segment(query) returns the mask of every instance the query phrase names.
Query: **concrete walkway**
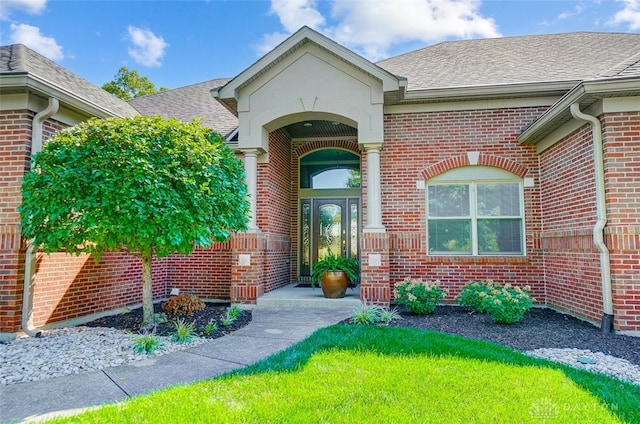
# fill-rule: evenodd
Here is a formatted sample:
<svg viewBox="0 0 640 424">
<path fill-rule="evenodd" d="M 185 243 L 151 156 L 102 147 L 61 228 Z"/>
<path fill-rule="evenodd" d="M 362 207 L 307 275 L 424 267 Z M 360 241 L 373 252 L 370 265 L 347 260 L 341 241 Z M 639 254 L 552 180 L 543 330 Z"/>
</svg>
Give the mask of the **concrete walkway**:
<svg viewBox="0 0 640 424">
<path fill-rule="evenodd" d="M 318 329 L 334 324 L 349 317 L 353 311 L 353 304 L 347 302 L 332 307 L 292 306 L 280 303 L 258 304 L 253 310 L 253 319 L 250 325 L 230 335 L 210 341 L 192 348 L 107 369 L 51 379 L 0 387 L 0 424 L 40 419 L 52 415 L 68 414 L 86 407 L 115 402 L 169 386 L 192 382 L 217 376 L 227 372 L 245 367 L 282 350 L 302 340 Z"/>
</svg>

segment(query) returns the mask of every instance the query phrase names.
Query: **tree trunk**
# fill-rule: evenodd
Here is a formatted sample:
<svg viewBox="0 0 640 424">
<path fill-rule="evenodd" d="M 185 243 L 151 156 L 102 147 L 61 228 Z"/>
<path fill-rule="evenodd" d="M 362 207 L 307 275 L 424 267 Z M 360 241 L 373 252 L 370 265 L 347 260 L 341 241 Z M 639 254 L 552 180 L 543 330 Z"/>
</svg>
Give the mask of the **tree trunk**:
<svg viewBox="0 0 640 424">
<path fill-rule="evenodd" d="M 152 282 L 152 275 L 151 271 L 152 267 L 152 258 L 151 254 L 142 254 L 142 274 L 143 294 L 142 298 L 143 308 L 143 326 L 150 326 L 154 324 L 154 310 L 153 305 Z"/>
</svg>

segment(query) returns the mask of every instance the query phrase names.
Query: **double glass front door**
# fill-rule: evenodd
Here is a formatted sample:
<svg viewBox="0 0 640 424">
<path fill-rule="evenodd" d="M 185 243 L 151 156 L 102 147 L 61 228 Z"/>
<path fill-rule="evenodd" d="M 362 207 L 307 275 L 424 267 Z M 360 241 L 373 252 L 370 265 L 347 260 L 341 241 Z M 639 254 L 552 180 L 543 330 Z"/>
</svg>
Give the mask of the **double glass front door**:
<svg viewBox="0 0 640 424">
<path fill-rule="evenodd" d="M 306 276 L 310 275 L 313 264 L 331 254 L 351 257 L 357 260 L 359 256 L 358 245 L 360 213 L 359 199 L 353 198 L 335 198 L 333 199 L 304 199 L 300 201 L 301 218 L 300 223 L 301 227 L 300 236 L 300 276 Z"/>
</svg>

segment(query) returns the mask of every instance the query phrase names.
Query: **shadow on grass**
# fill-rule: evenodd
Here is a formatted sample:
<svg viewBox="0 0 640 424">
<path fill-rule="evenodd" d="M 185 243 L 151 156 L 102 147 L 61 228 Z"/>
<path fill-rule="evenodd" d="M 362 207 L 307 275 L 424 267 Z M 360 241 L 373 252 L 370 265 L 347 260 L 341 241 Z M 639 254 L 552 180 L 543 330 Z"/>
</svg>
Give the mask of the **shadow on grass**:
<svg viewBox="0 0 640 424">
<path fill-rule="evenodd" d="M 305 365 L 314 353 L 336 349 L 378 353 L 383 355 L 400 356 L 426 355 L 431 356 L 454 356 L 459 358 L 498 362 L 512 365 L 542 367 L 559 370 L 580 387 L 600 399 L 609 411 L 628 423 L 640 423 L 640 387 L 605 375 L 593 373 L 545 360 L 528 356 L 501 345 L 428 330 L 366 326 L 344 325 L 342 324 L 319 330 L 303 341 L 285 350 L 242 370 L 236 371 L 228 375 L 248 375 L 270 371 L 281 372 L 293 372 Z M 569 402 L 562 407 L 572 407 Z"/>
</svg>

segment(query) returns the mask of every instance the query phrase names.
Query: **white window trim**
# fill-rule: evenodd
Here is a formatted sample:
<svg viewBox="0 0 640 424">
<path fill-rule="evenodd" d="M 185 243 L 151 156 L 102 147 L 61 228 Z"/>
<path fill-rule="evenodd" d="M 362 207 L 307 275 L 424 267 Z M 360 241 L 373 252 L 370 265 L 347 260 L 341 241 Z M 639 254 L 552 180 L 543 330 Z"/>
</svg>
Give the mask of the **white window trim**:
<svg viewBox="0 0 640 424">
<path fill-rule="evenodd" d="M 513 174 L 497 168 L 473 166 L 453 169 L 426 181 L 425 188 L 425 204 L 427 256 L 504 257 L 526 257 L 526 244 L 524 196 L 524 181 Z M 477 222 L 480 219 L 521 219 L 521 253 L 478 253 L 478 231 Z M 477 216 L 477 184 L 518 184 L 519 190 L 519 202 L 520 216 Z M 469 219 L 471 223 L 470 233 L 471 252 L 447 252 L 443 251 L 433 252 L 429 246 L 429 221 L 446 219 Z M 429 218 L 429 187 L 437 185 L 469 185 L 470 216 Z M 482 178 L 487 175 L 491 178 Z"/>
</svg>

